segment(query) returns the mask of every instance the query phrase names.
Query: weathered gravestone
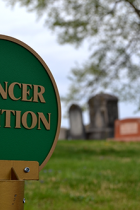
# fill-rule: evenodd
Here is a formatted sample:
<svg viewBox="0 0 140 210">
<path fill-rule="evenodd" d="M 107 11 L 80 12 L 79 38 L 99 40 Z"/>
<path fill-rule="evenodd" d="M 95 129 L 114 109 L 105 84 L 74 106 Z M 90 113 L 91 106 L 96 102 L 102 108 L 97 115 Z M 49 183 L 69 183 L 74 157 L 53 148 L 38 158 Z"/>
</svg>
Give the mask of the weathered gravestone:
<svg viewBox="0 0 140 210">
<path fill-rule="evenodd" d="M 140 118 L 128 118 L 130 119 L 116 120 L 115 123 L 115 140 L 122 141 L 140 141 Z"/>
<path fill-rule="evenodd" d="M 71 139 L 85 139 L 85 130 L 83 122 L 82 111 L 80 107 L 78 105 L 75 104 L 71 105 L 71 106 L 69 110 L 70 128 L 69 137 Z"/>
<path fill-rule="evenodd" d="M 68 131 L 70 131 L 66 128 L 61 127 L 59 135 L 59 138 L 57 139 L 62 140 L 66 140 L 68 137 Z"/>
<path fill-rule="evenodd" d="M 89 108 L 90 122 L 89 129 L 87 133 L 88 140 L 89 139 L 103 139 L 114 136 L 114 123 L 117 118 L 118 120 L 118 107 L 117 102 L 118 104 L 118 98 L 112 95 L 106 94 L 100 93 L 102 94 L 98 94 L 89 99 L 88 104 L 89 104 Z"/>
</svg>

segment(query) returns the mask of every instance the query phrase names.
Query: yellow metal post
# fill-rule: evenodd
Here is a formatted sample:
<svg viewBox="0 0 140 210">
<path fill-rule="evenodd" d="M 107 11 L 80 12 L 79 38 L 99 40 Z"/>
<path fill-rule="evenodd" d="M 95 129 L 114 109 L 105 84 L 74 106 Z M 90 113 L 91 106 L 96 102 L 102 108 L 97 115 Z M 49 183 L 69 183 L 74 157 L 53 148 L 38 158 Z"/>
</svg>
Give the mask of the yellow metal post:
<svg viewBox="0 0 140 210">
<path fill-rule="evenodd" d="M 4 181 L 0 181 L 0 209 L 3 210 L 22 210 L 24 209 L 24 205 L 23 201 L 24 197 L 24 181 L 14 180 L 6 180 Z"/>
<path fill-rule="evenodd" d="M 24 210 L 24 180 L 38 180 L 39 178 L 39 166 L 38 162 L 34 161 L 2 161 L 1 159 L 0 164 L 0 210 Z"/>
</svg>

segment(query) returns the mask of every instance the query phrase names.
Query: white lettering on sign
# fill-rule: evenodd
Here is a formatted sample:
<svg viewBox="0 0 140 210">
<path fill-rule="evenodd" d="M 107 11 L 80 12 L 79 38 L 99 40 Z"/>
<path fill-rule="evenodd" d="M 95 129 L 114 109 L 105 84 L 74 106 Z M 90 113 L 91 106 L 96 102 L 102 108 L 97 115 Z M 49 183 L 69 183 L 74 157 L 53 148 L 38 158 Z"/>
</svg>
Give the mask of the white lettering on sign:
<svg viewBox="0 0 140 210">
<path fill-rule="evenodd" d="M 138 123 L 134 122 L 126 122 L 128 123 L 124 123 L 120 125 L 120 134 L 123 135 L 137 134 L 138 132 Z"/>
</svg>

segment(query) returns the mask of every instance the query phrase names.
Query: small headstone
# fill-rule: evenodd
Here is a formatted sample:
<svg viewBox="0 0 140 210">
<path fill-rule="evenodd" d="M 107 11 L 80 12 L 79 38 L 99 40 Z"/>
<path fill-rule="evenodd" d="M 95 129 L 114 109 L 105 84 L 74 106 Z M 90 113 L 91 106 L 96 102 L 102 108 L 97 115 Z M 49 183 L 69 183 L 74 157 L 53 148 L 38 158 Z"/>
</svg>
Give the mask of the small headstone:
<svg viewBox="0 0 140 210">
<path fill-rule="evenodd" d="M 122 141 L 140 141 L 140 118 L 129 118 L 131 119 L 117 120 L 115 122 L 115 140 Z"/>
<path fill-rule="evenodd" d="M 57 139 L 62 140 L 66 140 L 68 137 L 68 129 L 66 128 L 62 128 L 61 126 L 59 136 L 59 138 Z"/>
<path fill-rule="evenodd" d="M 113 137 L 114 135 L 114 123 L 117 118 L 118 120 L 118 98 L 115 96 L 107 94 L 101 93 L 102 94 L 98 94 L 89 99 L 88 103 L 89 107 L 90 123 L 89 130 L 87 133 L 88 138 L 91 139 L 105 139 L 109 137 Z"/>
<path fill-rule="evenodd" d="M 85 139 L 85 130 L 83 122 L 82 111 L 80 107 L 78 105 L 75 104 L 71 105 L 71 106 L 69 110 L 70 128 L 69 137 L 71 139 Z"/>
</svg>

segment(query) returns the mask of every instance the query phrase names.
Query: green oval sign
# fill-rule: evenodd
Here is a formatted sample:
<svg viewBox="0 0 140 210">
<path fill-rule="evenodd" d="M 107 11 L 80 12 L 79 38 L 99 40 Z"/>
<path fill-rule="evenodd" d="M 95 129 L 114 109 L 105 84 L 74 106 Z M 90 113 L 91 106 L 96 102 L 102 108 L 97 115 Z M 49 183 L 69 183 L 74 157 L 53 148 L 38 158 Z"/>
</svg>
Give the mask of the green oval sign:
<svg viewBox="0 0 140 210">
<path fill-rule="evenodd" d="M 36 52 L 24 43 L 16 39 L 4 35 L 0 35 L 0 160 L 14 160 L 37 161 L 39 162 L 39 169 L 41 170 L 47 162 L 52 154 L 57 141 L 60 129 L 61 116 L 60 99 L 56 84 L 50 71 L 46 64 Z"/>
</svg>

